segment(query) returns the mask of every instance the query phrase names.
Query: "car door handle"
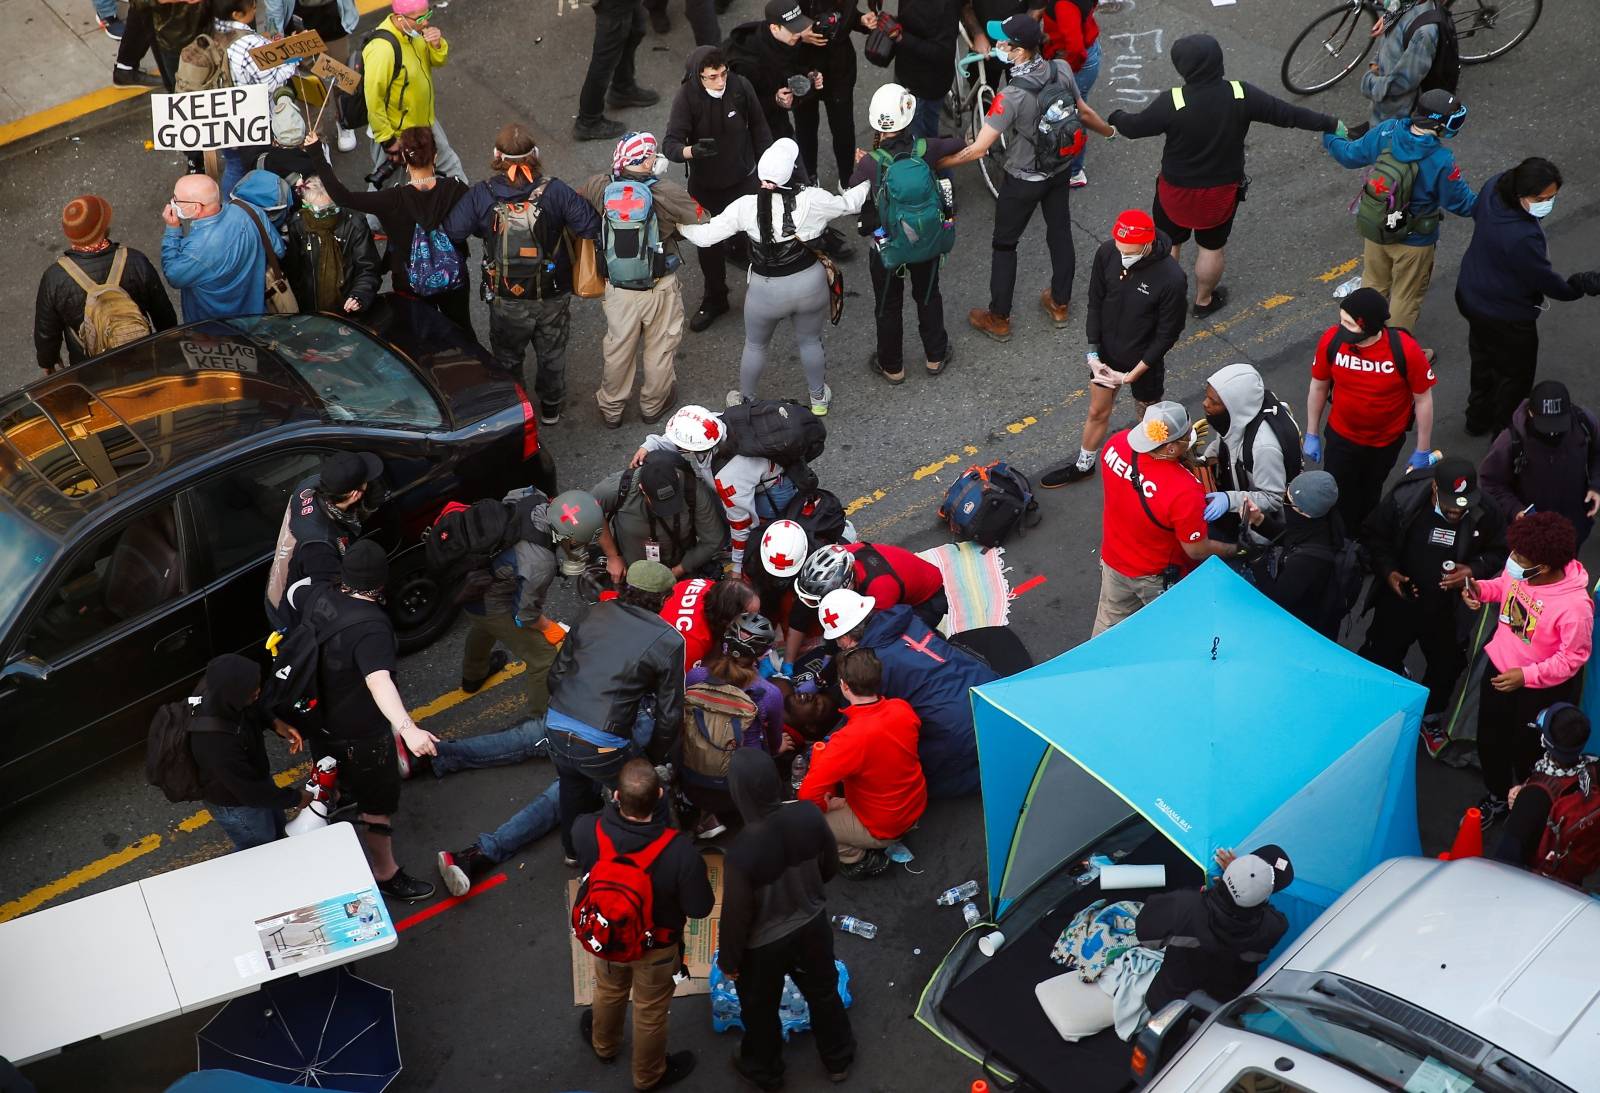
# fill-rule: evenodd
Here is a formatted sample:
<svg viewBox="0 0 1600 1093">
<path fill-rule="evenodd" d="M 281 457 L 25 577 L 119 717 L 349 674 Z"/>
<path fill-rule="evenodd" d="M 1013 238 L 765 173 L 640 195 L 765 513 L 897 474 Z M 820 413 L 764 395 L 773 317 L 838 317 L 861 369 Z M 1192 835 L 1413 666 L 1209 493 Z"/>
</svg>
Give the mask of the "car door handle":
<svg viewBox="0 0 1600 1093">
<path fill-rule="evenodd" d="M 188 626 L 168 635 L 157 642 L 153 647 L 153 652 L 159 655 L 165 655 L 177 651 L 187 644 L 193 633 L 193 626 Z"/>
</svg>

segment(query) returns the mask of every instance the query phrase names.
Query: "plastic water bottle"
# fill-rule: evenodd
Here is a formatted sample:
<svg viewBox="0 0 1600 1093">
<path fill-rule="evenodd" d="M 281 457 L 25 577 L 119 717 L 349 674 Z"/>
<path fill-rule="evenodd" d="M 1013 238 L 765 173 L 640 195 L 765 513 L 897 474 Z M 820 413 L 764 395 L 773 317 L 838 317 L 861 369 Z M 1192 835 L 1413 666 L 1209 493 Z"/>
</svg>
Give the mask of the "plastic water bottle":
<svg viewBox="0 0 1600 1093">
<path fill-rule="evenodd" d="M 1051 124 L 1058 123 L 1066 118 L 1067 112 L 1065 104 L 1059 99 L 1052 103 L 1043 116 L 1043 122 Z M 1046 127 L 1042 123 L 1041 132 Z"/>
<path fill-rule="evenodd" d="M 1333 291 L 1333 296 L 1336 300 L 1345 298 L 1361 286 L 1362 276 L 1357 275 L 1340 283 Z"/>
<path fill-rule="evenodd" d="M 850 915 L 833 915 L 830 921 L 837 928 L 843 931 L 867 939 L 874 939 L 877 933 L 878 926 Z"/>
<path fill-rule="evenodd" d="M 982 916 L 980 911 L 974 902 L 968 901 L 962 905 L 962 912 L 966 923 L 969 927 L 976 924 L 980 921 Z"/>
<path fill-rule="evenodd" d="M 791 771 L 791 785 L 793 792 L 797 795 L 803 781 L 809 765 L 809 748 L 798 752 L 792 764 Z"/>
<path fill-rule="evenodd" d="M 974 880 L 970 880 L 947 890 L 936 897 L 936 904 L 942 906 L 954 906 L 960 903 L 972 900 L 977 895 L 980 885 Z"/>
</svg>

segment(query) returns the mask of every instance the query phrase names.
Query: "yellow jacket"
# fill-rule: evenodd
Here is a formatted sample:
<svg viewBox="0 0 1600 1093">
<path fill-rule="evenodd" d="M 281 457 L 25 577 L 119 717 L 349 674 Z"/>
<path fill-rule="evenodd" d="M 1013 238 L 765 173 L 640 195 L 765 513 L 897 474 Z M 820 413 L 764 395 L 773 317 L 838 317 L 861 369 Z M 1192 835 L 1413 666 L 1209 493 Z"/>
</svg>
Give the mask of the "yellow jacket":
<svg viewBox="0 0 1600 1093">
<path fill-rule="evenodd" d="M 386 17 L 377 29 L 393 35 L 400 44 L 401 72 L 395 72 L 395 52 L 387 40 L 377 36 L 365 46 L 362 56 L 364 77 L 363 90 L 367 101 L 369 126 L 373 137 L 379 144 L 386 144 L 404 128 L 433 125 L 435 118 L 434 91 L 431 69 L 446 63 L 449 49 L 448 41 L 442 39 L 438 48 L 431 48 L 421 37 L 413 38 L 397 29 L 391 17 Z"/>
</svg>

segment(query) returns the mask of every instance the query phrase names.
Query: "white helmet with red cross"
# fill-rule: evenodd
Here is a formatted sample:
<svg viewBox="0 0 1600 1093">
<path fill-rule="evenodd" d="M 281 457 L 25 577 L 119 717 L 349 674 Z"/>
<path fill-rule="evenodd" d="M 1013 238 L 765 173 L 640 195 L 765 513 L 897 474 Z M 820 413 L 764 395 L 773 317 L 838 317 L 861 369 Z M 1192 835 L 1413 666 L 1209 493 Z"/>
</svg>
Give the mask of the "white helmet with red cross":
<svg viewBox="0 0 1600 1093">
<path fill-rule="evenodd" d="M 725 437 L 725 428 L 719 415 L 701 406 L 687 405 L 678 410 L 668 422 L 665 432 L 666 438 L 680 450 L 696 453 L 713 449 Z"/>
<path fill-rule="evenodd" d="M 848 633 L 868 618 L 875 606 L 875 601 L 850 589 L 841 588 L 826 594 L 818 607 L 818 615 L 822 625 L 823 638 L 831 640 Z"/>
<path fill-rule="evenodd" d="M 805 530 L 795 521 L 784 519 L 774 522 L 763 529 L 760 545 L 760 556 L 763 565 L 769 573 L 776 577 L 787 578 L 798 572 L 805 561 L 808 553 L 808 540 Z"/>
</svg>

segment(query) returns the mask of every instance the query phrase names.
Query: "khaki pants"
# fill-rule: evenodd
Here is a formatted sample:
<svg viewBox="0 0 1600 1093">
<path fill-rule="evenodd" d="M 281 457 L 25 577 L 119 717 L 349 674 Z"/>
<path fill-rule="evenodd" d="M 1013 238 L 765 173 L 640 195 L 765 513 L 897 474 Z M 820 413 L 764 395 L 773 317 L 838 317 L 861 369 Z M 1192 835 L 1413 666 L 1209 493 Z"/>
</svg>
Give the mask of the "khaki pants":
<svg viewBox="0 0 1600 1093">
<path fill-rule="evenodd" d="M 685 325 L 681 290 L 676 273 L 669 273 L 647 291 L 618 288 L 607 283 L 602 306 L 608 329 L 603 340 L 603 371 L 596 399 L 605 420 L 618 421 L 631 394 L 636 372 L 636 357 L 642 355 L 643 377 L 640 392 L 640 411 L 645 418 L 661 413 L 671 395 L 675 378 L 675 354 L 683 338 Z"/>
<path fill-rule="evenodd" d="M 1097 609 L 1091 636 L 1096 636 L 1127 618 L 1165 592 L 1161 575 L 1133 578 L 1122 575 L 1101 561 L 1102 578 Z"/>
<path fill-rule="evenodd" d="M 1362 287 L 1371 287 L 1385 295 L 1389 302 L 1390 318 L 1387 325 L 1404 329 L 1414 334 L 1423 300 L 1430 283 L 1434 266 L 1436 245 L 1421 247 L 1402 244 L 1380 244 L 1364 240 Z"/>
<path fill-rule="evenodd" d="M 462 664 L 462 677 L 470 681 L 483 678 L 488 671 L 493 647 L 497 641 L 505 646 L 514 658 L 522 660 L 526 666 L 522 676 L 527 697 L 529 717 L 542 719 L 547 709 L 549 694 L 547 676 L 558 649 L 547 641 L 537 628 L 517 627 L 511 615 L 480 615 L 466 612 L 469 623 Z"/>
<path fill-rule="evenodd" d="M 640 960 L 630 963 L 617 963 L 595 958 L 596 982 L 593 994 L 593 1051 L 603 1058 L 614 1058 L 621 1050 L 624 1014 L 631 994 L 633 1011 L 632 1079 L 636 1089 L 649 1090 L 658 1083 L 665 1072 L 669 1010 L 675 987 L 673 976 L 680 964 L 680 949 L 675 945 L 664 949 L 648 951 Z"/>
<path fill-rule="evenodd" d="M 842 806 L 830 808 L 825 817 L 838 845 L 838 855 L 841 863 L 848 864 L 860 861 L 866 849 L 882 849 L 890 845 L 889 841 L 879 839 L 866 829 L 847 803 Z"/>
</svg>

